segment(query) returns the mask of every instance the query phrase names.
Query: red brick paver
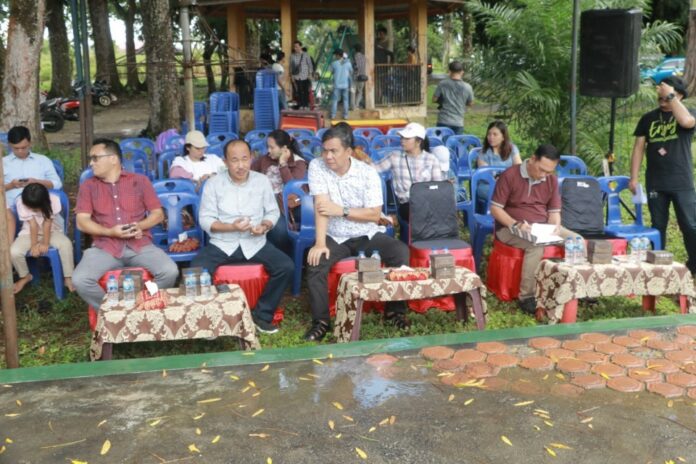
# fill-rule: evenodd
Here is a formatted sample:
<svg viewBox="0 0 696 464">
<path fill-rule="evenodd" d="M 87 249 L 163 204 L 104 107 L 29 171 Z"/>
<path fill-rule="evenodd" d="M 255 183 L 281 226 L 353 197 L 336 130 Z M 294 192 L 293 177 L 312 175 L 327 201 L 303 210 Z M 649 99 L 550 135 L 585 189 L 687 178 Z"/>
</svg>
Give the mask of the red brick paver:
<svg viewBox="0 0 696 464">
<path fill-rule="evenodd" d="M 424 358 L 432 361 L 451 358 L 454 353 L 454 350 L 450 348 L 442 346 L 433 346 L 431 347 L 427 347 L 422 349 L 420 353 Z"/>
<path fill-rule="evenodd" d="M 666 374 L 666 382 L 673 384 L 680 387 L 696 387 L 696 375 L 689 374 L 684 372 L 678 372 L 674 373 Z"/>
<path fill-rule="evenodd" d="M 563 342 L 562 347 L 564 349 L 579 352 L 584 352 L 593 350 L 594 346 L 592 343 L 589 343 L 582 340 L 567 340 Z"/>
<path fill-rule="evenodd" d="M 661 334 L 657 332 L 649 330 L 644 330 L 641 329 L 637 330 L 633 330 L 628 332 L 629 336 L 638 340 L 641 341 L 649 339 L 661 338 Z"/>
<path fill-rule="evenodd" d="M 553 348 L 557 348 L 561 346 L 561 341 L 554 338 L 548 337 L 536 337 L 538 338 L 533 338 L 528 341 L 528 345 L 533 348 L 541 350 L 545 350 Z"/>
<path fill-rule="evenodd" d="M 591 389 L 604 388 L 606 385 L 606 380 L 602 377 L 598 375 L 594 374 L 589 374 L 587 375 L 582 375 L 576 376 L 571 379 L 571 383 L 585 389 Z"/>
<path fill-rule="evenodd" d="M 500 372 L 500 368 L 486 362 L 478 362 L 474 363 L 467 364 L 464 366 L 465 371 L 463 371 L 471 377 L 478 378 L 494 377 Z"/>
<path fill-rule="evenodd" d="M 443 376 L 439 378 L 442 384 L 453 386 L 453 385 L 462 384 L 472 380 L 475 380 L 463 372 L 458 372 L 448 376 Z"/>
<path fill-rule="evenodd" d="M 690 350 L 683 350 L 669 351 L 665 353 L 665 358 L 673 362 L 680 364 L 684 364 L 693 363 L 696 359 L 696 352 Z"/>
<path fill-rule="evenodd" d="M 689 388 L 687 392 L 687 396 L 692 399 L 696 400 L 696 388 Z"/>
<path fill-rule="evenodd" d="M 661 382 L 664 378 L 663 374 L 650 369 L 644 368 L 632 368 L 634 369 L 629 369 L 628 373 L 629 377 L 633 378 L 637 380 L 642 381 L 646 383 Z"/>
<path fill-rule="evenodd" d="M 463 364 L 453 359 L 442 359 L 434 362 L 433 367 L 436 370 L 441 372 L 448 371 L 457 371 L 462 369 Z"/>
<path fill-rule="evenodd" d="M 583 361 L 593 364 L 608 362 L 609 356 L 605 354 L 592 351 L 590 352 L 579 352 L 576 354 L 576 358 Z"/>
<path fill-rule="evenodd" d="M 595 350 L 598 352 L 610 355 L 621 353 L 625 353 L 629 350 L 624 346 L 612 343 L 595 343 Z"/>
<path fill-rule="evenodd" d="M 474 349 L 462 349 L 455 352 L 452 358 L 463 364 L 475 362 L 480 362 L 486 360 L 486 354 Z"/>
<path fill-rule="evenodd" d="M 611 362 L 620 366 L 627 368 L 632 368 L 641 367 L 645 366 L 645 360 L 636 356 L 632 355 L 628 353 L 621 353 L 611 356 Z"/>
<path fill-rule="evenodd" d="M 588 373 L 590 369 L 590 364 L 586 362 L 575 359 L 562 359 L 557 362 L 556 367 L 559 371 L 570 374 L 581 374 Z"/>
<path fill-rule="evenodd" d="M 646 344 L 646 346 L 652 349 L 666 351 L 672 351 L 677 350 L 680 348 L 678 344 L 674 342 L 658 339 L 649 339 Z"/>
<path fill-rule="evenodd" d="M 592 368 L 592 372 L 601 375 L 603 374 L 609 377 L 615 377 L 624 376 L 626 372 L 624 368 L 612 363 L 601 363 L 593 366 Z"/>
<path fill-rule="evenodd" d="M 694 345 L 694 339 L 690 336 L 683 334 L 679 334 L 674 337 L 673 341 L 679 345 L 681 349 L 691 349 Z"/>
<path fill-rule="evenodd" d="M 520 361 L 518 357 L 505 353 L 496 353 L 488 355 L 486 362 L 491 364 L 500 368 L 505 368 L 514 367 L 518 365 Z"/>
<path fill-rule="evenodd" d="M 629 377 L 625 376 L 618 376 L 611 379 L 607 381 L 607 387 L 617 391 L 624 392 L 637 392 L 642 391 L 644 387 L 644 383 Z"/>
<path fill-rule="evenodd" d="M 503 353 L 507 351 L 507 347 L 505 344 L 498 342 L 480 342 L 482 343 L 477 343 L 476 348 L 477 350 L 488 354 L 497 353 Z"/>
<path fill-rule="evenodd" d="M 624 346 L 628 348 L 632 348 L 636 347 L 641 346 L 641 342 L 637 339 L 632 337 L 626 336 L 615 336 L 612 341 L 614 343 L 618 345 Z"/>
<path fill-rule="evenodd" d="M 691 363 L 684 365 L 682 368 L 684 371 L 690 374 L 696 375 L 696 363 Z"/>
<path fill-rule="evenodd" d="M 598 343 L 606 343 L 610 342 L 612 337 L 608 335 L 600 333 L 585 333 L 580 335 L 580 339 L 586 342 L 595 344 Z"/>
<path fill-rule="evenodd" d="M 670 361 L 663 358 L 655 358 L 647 361 L 646 367 L 657 371 L 666 374 L 677 372 L 680 370 L 678 365 Z"/>
<path fill-rule="evenodd" d="M 566 383 L 561 384 L 556 384 L 552 386 L 551 390 L 551 394 L 557 396 L 570 397 L 572 398 L 580 396 L 584 391 L 584 389 L 578 386 Z"/>
<path fill-rule="evenodd" d="M 387 367 L 398 361 L 399 358 L 388 354 L 377 354 L 369 357 L 366 361 L 366 363 L 371 365 L 374 367 Z"/>
<path fill-rule="evenodd" d="M 569 350 L 561 348 L 554 348 L 545 350 L 544 355 L 555 361 L 566 358 L 575 358 L 576 354 L 574 351 Z"/>
<path fill-rule="evenodd" d="M 538 370 L 542 371 L 549 370 L 553 369 L 554 365 L 553 361 L 547 357 L 543 356 L 531 356 L 526 358 L 525 358 L 520 362 L 520 366 L 532 370 Z"/>
<path fill-rule="evenodd" d="M 508 387 L 509 381 L 500 377 L 492 377 L 488 378 L 485 378 L 480 388 L 492 391 L 502 391 Z"/>
<path fill-rule="evenodd" d="M 683 325 L 685 326 L 681 326 L 677 327 L 677 333 L 687 335 L 693 337 L 691 338 L 696 338 L 696 325 Z"/>
<path fill-rule="evenodd" d="M 685 389 L 670 383 L 658 382 L 647 383 L 647 390 L 653 393 L 655 393 L 667 398 L 673 398 L 683 396 Z"/>
</svg>

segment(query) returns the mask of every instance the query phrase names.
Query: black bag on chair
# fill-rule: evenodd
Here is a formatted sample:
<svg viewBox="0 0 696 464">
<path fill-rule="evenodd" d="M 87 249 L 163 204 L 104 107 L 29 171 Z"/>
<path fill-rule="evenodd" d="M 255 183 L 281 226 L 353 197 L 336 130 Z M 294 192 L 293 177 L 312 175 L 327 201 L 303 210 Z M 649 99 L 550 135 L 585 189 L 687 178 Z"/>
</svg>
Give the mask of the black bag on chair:
<svg viewBox="0 0 696 464">
<path fill-rule="evenodd" d="M 409 200 L 410 232 L 411 242 L 447 239 L 459 240 L 459 225 L 453 187 L 452 183 L 448 181 L 429 181 L 413 183 L 410 189 Z"/>
<path fill-rule="evenodd" d="M 562 226 L 579 234 L 586 238 L 602 236 L 604 232 L 603 197 L 601 189 L 597 180 L 590 176 L 564 178 L 561 187 L 562 210 L 561 215 Z"/>
</svg>

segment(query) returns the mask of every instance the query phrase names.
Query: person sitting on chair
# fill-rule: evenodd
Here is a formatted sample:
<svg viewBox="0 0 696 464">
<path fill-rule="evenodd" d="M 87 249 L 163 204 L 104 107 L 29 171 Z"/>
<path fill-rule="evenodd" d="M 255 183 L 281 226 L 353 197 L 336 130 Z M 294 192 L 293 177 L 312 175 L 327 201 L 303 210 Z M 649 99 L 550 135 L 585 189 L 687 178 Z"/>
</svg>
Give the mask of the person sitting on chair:
<svg viewBox="0 0 696 464">
<path fill-rule="evenodd" d="M 196 130 L 187 132 L 183 153 L 183 156 L 178 156 L 173 160 L 169 172 L 169 178 L 182 178 L 189 179 L 196 183 L 196 188 L 200 189 L 201 185 L 209 178 L 217 174 L 225 169 L 224 162 L 216 155 L 206 155 L 205 151 L 209 144 L 202 132 Z"/>
<path fill-rule="evenodd" d="M 210 241 L 191 262 L 191 266 L 207 269 L 212 275 L 219 266 L 240 263 L 258 263 L 264 266 L 270 278 L 252 313 L 253 320 L 258 330 L 263 333 L 276 333 L 279 329 L 271 323 L 276 308 L 285 290 L 292 280 L 294 269 L 292 260 L 268 241 L 265 235 L 272 229 L 279 217 L 279 208 L 269 179 L 264 175 L 251 170 L 252 157 L 249 145 L 244 140 L 232 140 L 225 145 L 225 163 L 229 171 L 208 180 L 200 202 L 199 221 L 201 228 L 210 235 Z"/>
<path fill-rule="evenodd" d="M 387 266 L 407 265 L 409 261 L 408 247 L 403 243 L 385 234 L 385 228 L 377 224 L 381 216 L 383 197 L 379 175 L 373 168 L 351 156 L 352 135 L 346 131 L 335 127 L 328 130 L 322 137 L 322 157 L 312 160 L 309 167 L 309 180 L 310 192 L 314 198 L 316 229 L 316 240 L 308 255 L 308 273 L 307 278 L 312 319 L 312 326 L 303 337 L 310 341 L 321 341 L 330 328 L 327 276 L 332 266 L 339 261 L 350 256 L 357 256 L 359 251 L 364 251 L 369 257 L 373 251 L 378 251 Z M 407 308 L 405 302 L 387 302 L 385 318 L 399 329 L 406 330 L 411 326 L 405 314 Z"/>
<path fill-rule="evenodd" d="M 490 211 L 495 220 L 495 237 L 505 244 L 525 250 L 520 285 L 519 306 L 522 311 L 529 314 L 536 314 L 535 289 L 535 271 L 543 256 L 544 246 L 534 244 L 514 234 L 512 229 L 517 228 L 525 232 L 530 232 L 532 223 L 547 223 L 557 226 L 557 234 L 563 238 L 574 237 L 579 235 L 561 226 L 561 201 L 558 186 L 558 181 L 554 173 L 560 159 L 560 154 L 554 146 L 548 144 L 539 146 L 531 157 L 521 164 L 512 166 L 503 172 L 497 180 L 491 203 Z"/>
<path fill-rule="evenodd" d="M 95 177 L 87 179 L 79 188 L 76 205 L 76 224 L 79 230 L 93 236 L 93 246 L 86 251 L 73 273 L 73 284 L 81 298 L 97 310 L 100 306 L 105 293 L 98 283 L 101 276 L 109 270 L 132 266 L 146 268 L 155 277 L 155 281 L 160 288 L 173 287 L 178 275 L 177 265 L 164 251 L 153 244 L 150 229 L 164 220 L 164 214 L 160 202 L 149 179 L 143 175 L 125 171 L 122 167 L 122 154 L 119 145 L 111 139 L 95 139 L 88 158 Z"/>
</svg>

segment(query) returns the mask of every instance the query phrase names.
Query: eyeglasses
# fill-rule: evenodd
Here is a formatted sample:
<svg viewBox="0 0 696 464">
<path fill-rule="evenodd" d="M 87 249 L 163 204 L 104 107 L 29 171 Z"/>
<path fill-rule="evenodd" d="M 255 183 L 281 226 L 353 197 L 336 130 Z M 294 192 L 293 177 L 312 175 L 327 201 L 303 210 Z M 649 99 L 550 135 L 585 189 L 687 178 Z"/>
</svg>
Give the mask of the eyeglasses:
<svg viewBox="0 0 696 464">
<path fill-rule="evenodd" d="M 91 155 L 88 157 L 90 162 L 96 162 L 100 159 L 99 158 L 111 156 L 115 156 L 112 154 L 103 154 L 99 155 Z"/>
<path fill-rule="evenodd" d="M 668 102 L 671 100 L 666 97 L 658 97 L 658 101 L 661 102 Z"/>
</svg>

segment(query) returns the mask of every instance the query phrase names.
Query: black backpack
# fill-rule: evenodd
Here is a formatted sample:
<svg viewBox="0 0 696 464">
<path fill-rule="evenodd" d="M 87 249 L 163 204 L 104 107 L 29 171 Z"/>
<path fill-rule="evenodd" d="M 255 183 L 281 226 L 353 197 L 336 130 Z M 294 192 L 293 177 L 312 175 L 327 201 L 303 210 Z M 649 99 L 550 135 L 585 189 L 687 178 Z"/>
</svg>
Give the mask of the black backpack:
<svg viewBox="0 0 696 464">
<path fill-rule="evenodd" d="M 561 184 L 561 193 L 562 205 L 561 220 L 562 226 L 580 234 L 584 237 L 602 236 L 604 231 L 603 196 L 599 183 L 595 178 L 588 176 L 580 177 L 566 177 Z"/>
</svg>

